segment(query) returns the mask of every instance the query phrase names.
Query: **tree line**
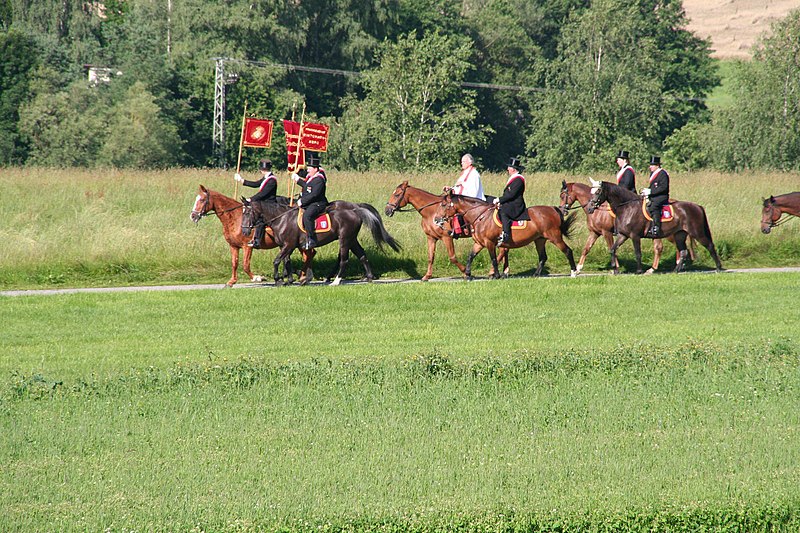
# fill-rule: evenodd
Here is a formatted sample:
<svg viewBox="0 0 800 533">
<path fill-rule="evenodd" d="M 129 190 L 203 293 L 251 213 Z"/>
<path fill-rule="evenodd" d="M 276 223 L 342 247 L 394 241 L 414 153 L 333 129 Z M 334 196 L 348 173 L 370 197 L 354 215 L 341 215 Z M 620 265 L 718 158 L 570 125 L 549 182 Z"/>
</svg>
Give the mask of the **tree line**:
<svg viewBox="0 0 800 533">
<path fill-rule="evenodd" d="M 281 120 L 306 103 L 306 119 L 332 125 L 326 166 L 362 170 L 428 170 L 454 167 L 463 152 L 470 151 L 486 169 L 500 169 L 510 155 L 521 156 L 532 170 L 609 170 L 615 151 L 627 148 L 642 162 L 652 153 L 662 153 L 674 167 L 734 170 L 750 168 L 797 169 L 800 163 L 798 89 L 800 18 L 797 11 L 775 24 L 771 36 L 759 42 L 752 61 L 739 64 L 734 78 L 734 106 L 718 112 L 708 110 L 704 100 L 720 82 L 708 42 L 689 32 L 680 0 L 229 0 L 220 3 L 201 0 L 105 0 L 0 0 L 0 165 L 157 167 L 216 165 L 212 144 L 215 56 L 241 60 L 225 63 L 237 81 L 227 86 L 227 161 L 234 164 L 238 150 L 238 127 L 245 101 L 253 115 Z M 268 156 L 277 162 L 286 161 L 281 129 L 277 128 Z M 110 68 L 109 82 L 89 84 L 86 77 L 89 65 Z M 323 67 L 339 74 L 293 69 L 284 65 Z M 245 166 L 265 153 L 246 151 Z"/>
</svg>

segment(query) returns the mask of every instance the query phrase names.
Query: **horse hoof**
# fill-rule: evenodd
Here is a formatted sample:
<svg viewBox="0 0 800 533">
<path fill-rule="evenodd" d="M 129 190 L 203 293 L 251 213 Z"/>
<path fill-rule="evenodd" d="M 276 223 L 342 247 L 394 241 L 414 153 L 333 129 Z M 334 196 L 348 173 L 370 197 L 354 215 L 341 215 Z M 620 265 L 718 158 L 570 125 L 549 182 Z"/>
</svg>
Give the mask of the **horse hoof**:
<svg viewBox="0 0 800 533">
<path fill-rule="evenodd" d="M 287 285 L 292 285 L 294 284 L 294 280 L 293 278 L 289 278 L 286 282 Z"/>
<path fill-rule="evenodd" d="M 428 275 L 424 276 L 421 279 L 422 282 L 426 282 L 430 280 L 431 278 L 431 276 L 426 276 Z"/>
<path fill-rule="evenodd" d="M 252 276 L 254 277 L 250 280 L 254 283 L 261 283 L 264 281 L 262 277 L 257 275 L 256 276 Z"/>
<path fill-rule="evenodd" d="M 655 273 L 655 270 L 653 268 L 649 268 L 648 270 L 644 272 L 644 275 L 651 275 Z"/>
<path fill-rule="evenodd" d="M 339 286 L 341 282 L 341 278 L 337 277 L 330 283 L 330 286 Z"/>
<path fill-rule="evenodd" d="M 572 270 L 570 273 L 570 277 L 572 278 L 576 278 L 578 275 L 580 271 L 576 269 L 577 270 Z"/>
<path fill-rule="evenodd" d="M 360 281 L 363 282 L 371 283 L 374 279 L 374 277 L 367 276 L 363 276 Z"/>
<path fill-rule="evenodd" d="M 284 285 L 284 281 L 281 279 L 275 279 L 275 285 L 276 287 L 280 287 L 280 286 Z"/>
<path fill-rule="evenodd" d="M 233 287 L 233 283 L 229 282 L 224 285 L 224 288 L 231 288 Z"/>
</svg>

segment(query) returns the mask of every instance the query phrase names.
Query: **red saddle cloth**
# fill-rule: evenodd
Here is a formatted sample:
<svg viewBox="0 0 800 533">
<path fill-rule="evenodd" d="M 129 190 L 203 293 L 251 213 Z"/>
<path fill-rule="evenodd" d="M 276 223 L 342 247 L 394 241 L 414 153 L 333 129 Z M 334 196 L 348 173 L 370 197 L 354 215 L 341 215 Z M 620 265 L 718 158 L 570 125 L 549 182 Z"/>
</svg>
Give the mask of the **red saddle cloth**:
<svg viewBox="0 0 800 533">
<path fill-rule="evenodd" d="M 330 217 L 328 213 L 324 213 L 315 219 L 315 232 L 319 233 L 328 232 L 331 228 L 331 224 Z M 303 233 L 306 233 L 303 223 L 303 216 L 304 210 L 300 209 L 298 212 L 297 223 L 298 226 Z"/>
<path fill-rule="evenodd" d="M 512 221 L 511 226 L 512 230 L 519 229 L 523 229 L 527 227 L 528 220 L 521 220 L 517 221 Z M 499 211 L 494 209 L 493 218 L 494 222 L 498 227 L 502 227 L 502 223 L 499 217 Z"/>
<path fill-rule="evenodd" d="M 673 220 L 674 216 L 673 208 L 671 204 L 663 205 L 662 207 L 661 222 L 668 222 Z M 643 213 L 647 220 L 652 221 L 652 218 L 647 210 L 646 205 L 646 199 L 642 204 L 642 209 Z"/>
</svg>

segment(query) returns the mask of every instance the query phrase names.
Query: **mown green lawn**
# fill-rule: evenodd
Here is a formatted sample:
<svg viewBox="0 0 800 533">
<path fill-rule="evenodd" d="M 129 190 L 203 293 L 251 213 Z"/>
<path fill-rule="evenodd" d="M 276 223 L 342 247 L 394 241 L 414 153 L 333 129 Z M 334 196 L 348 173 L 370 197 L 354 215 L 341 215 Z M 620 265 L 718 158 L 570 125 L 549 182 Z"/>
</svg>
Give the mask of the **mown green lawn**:
<svg viewBox="0 0 800 533">
<path fill-rule="evenodd" d="M 0 530 L 203 530 L 207 531 L 308 530 L 587 530 L 794 530 L 800 522 L 800 414 L 800 348 L 797 343 L 799 274 L 720 274 L 529 279 L 473 282 L 327 286 L 234 290 L 0 297 L 0 465 Z"/>
</svg>

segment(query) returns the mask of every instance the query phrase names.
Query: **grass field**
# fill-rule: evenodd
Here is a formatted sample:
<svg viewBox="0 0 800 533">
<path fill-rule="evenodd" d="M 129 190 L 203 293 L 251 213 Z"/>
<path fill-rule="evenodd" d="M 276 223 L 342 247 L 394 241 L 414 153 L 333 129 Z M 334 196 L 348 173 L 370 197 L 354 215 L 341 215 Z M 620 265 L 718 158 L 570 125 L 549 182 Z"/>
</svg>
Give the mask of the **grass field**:
<svg viewBox="0 0 800 533">
<path fill-rule="evenodd" d="M 800 355 L 796 335 L 800 274 L 724 274 L 530 279 L 468 283 L 395 284 L 253 290 L 29 296 L 0 299 L 0 374 L 5 375 L 0 392 L 0 530 L 172 530 L 243 531 L 284 528 L 291 530 L 496 530 L 500 529 L 585 530 L 794 530 L 800 522 L 800 446 Z M 663 312 L 653 317 L 654 301 Z"/>
<path fill-rule="evenodd" d="M 661 275 L 657 276 L 589 276 L 446 283 L 399 283 L 254 289 L 0 297 L 0 531 L 260 531 L 264 530 L 475 531 L 797 531 L 800 527 L 800 419 L 800 348 L 797 341 L 799 273 Z M 187 218 L 198 183 L 233 194 L 230 177 L 206 170 L 157 173 L 36 172 L 0 170 L 1 283 L 4 289 L 226 281 L 230 256 L 213 216 L 194 227 Z M 760 197 L 797 189 L 798 175 L 703 174 L 674 176 L 675 196 L 704 203 L 725 266 L 798 265 L 800 226 L 791 222 L 767 236 L 759 234 Z M 368 253 L 383 278 L 419 277 L 426 264 L 418 215 L 412 212 L 385 219 L 389 231 L 406 245 L 402 253 L 382 256 L 369 244 Z M 402 178 L 434 191 L 452 176 L 331 175 L 335 196 L 382 206 Z M 561 181 L 586 177 L 535 174 L 529 178 L 528 203 L 556 204 Z M 534 260 L 532 249 L 512 255 L 512 272 L 529 272 Z M 598 244 L 586 270 L 606 270 L 607 252 Z M 564 257 L 550 247 L 550 273 L 567 273 Z M 457 270 L 439 256 L 434 274 L 453 277 Z M 256 270 L 268 270 L 273 253 L 258 253 Z M 502 176 L 485 176 L 489 193 L 501 189 Z M 710 257 L 702 250 L 694 269 L 711 269 Z M 329 265 L 335 252 L 323 249 L 320 272 Z M 570 242 L 578 254 L 585 237 L 585 229 Z M 622 266 L 632 267 L 632 251 L 626 246 Z"/>
<path fill-rule="evenodd" d="M 39 171 L 31 169 L 0 169 L 0 237 L 5 245 L 0 250 L 0 287 L 8 289 L 227 281 L 230 276 L 230 255 L 218 221 L 212 216 L 193 226 L 188 217 L 199 183 L 233 197 L 234 191 L 232 176 L 217 171 L 181 170 L 162 172 Z M 791 222 L 766 237 L 759 232 L 761 197 L 798 190 L 800 175 L 745 173 L 733 175 L 706 173 L 672 174 L 673 197 L 704 204 L 723 264 L 729 267 L 782 266 L 800 264 L 800 224 Z M 427 263 L 425 239 L 419 226 L 420 217 L 412 212 L 383 219 L 388 229 L 404 246 L 403 252 L 380 255 L 367 235 L 362 239 L 379 276 L 392 278 L 420 278 Z M 433 192 L 454 181 L 453 175 L 408 175 L 331 173 L 328 197 L 371 203 L 382 211 L 393 189 L 403 180 Z M 561 180 L 588 182 L 588 176 L 557 174 L 529 175 L 526 198 L 529 205 L 557 205 Z M 511 252 L 512 273 L 530 273 L 535 264 L 535 250 L 531 247 Z M 592 250 L 586 270 L 606 270 L 609 254 L 601 242 Z M 433 275 L 450 277 L 459 273 L 449 263 L 440 244 Z M 568 266 L 561 252 L 548 245 L 550 273 L 568 272 Z M 254 262 L 257 273 L 271 273 L 274 251 L 256 251 Z M 336 257 L 336 246 L 322 247 L 315 271 L 326 272 Z M 568 242 L 578 255 L 586 239 L 584 215 L 580 213 L 577 234 Z M 506 179 L 499 174 L 484 175 L 486 193 L 499 193 Z M 633 249 L 628 243 L 620 250 L 624 269 L 633 269 Z M 476 275 L 488 272 L 488 257 L 484 251 L 476 260 Z M 674 267 L 674 248 L 666 244 L 664 269 Z M 697 269 L 714 267 L 706 251 L 701 249 Z M 465 259 L 471 242 L 458 241 L 458 255 Z M 352 261 L 347 275 L 360 277 L 360 265 Z M 652 259 L 652 250 L 645 250 L 645 262 Z M 613 175 L 611 167 L 607 176 L 592 176 L 609 179 Z M 644 162 L 633 160 L 640 171 Z"/>
</svg>

